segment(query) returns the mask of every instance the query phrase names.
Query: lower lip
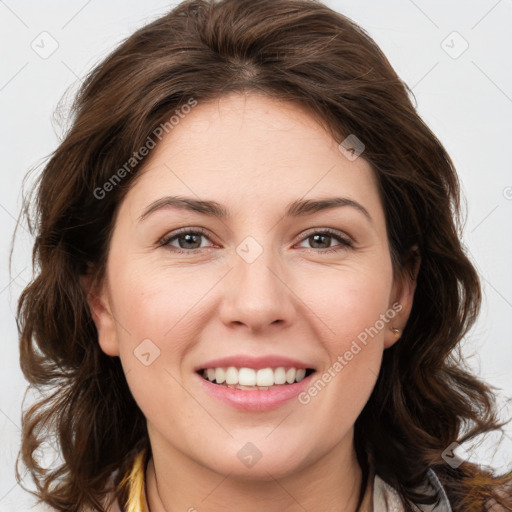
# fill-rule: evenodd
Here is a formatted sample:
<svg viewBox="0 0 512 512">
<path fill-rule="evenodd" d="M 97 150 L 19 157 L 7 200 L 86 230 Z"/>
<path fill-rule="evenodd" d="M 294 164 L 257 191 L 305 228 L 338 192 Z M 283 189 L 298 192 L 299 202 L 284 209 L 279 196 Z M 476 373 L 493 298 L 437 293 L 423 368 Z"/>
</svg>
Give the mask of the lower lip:
<svg viewBox="0 0 512 512">
<path fill-rule="evenodd" d="M 230 387 L 214 384 L 197 374 L 197 378 L 200 379 L 205 390 L 215 398 L 225 403 L 238 410 L 259 412 L 271 410 L 278 408 L 295 398 L 309 385 L 311 378 L 315 372 L 310 375 L 299 382 L 283 386 L 268 390 L 243 390 L 228 388 Z"/>
</svg>

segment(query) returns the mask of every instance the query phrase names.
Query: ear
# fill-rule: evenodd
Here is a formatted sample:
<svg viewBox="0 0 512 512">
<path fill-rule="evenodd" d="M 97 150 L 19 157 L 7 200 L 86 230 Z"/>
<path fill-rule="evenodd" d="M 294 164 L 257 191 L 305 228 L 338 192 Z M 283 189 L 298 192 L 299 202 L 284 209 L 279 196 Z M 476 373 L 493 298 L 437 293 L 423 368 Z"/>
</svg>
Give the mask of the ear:
<svg viewBox="0 0 512 512">
<path fill-rule="evenodd" d="M 396 276 L 393 286 L 389 308 L 396 312 L 395 316 L 390 320 L 385 332 L 384 347 L 389 348 L 400 339 L 402 333 L 407 323 L 412 308 L 417 279 L 421 262 L 421 259 L 417 244 L 411 248 L 403 270 L 399 276 Z"/>
<path fill-rule="evenodd" d="M 110 306 L 106 278 L 99 281 L 90 273 L 80 276 L 82 286 L 85 292 L 90 311 L 98 333 L 98 341 L 100 346 L 104 353 L 111 356 L 119 356 L 119 347 L 115 322 Z"/>
</svg>

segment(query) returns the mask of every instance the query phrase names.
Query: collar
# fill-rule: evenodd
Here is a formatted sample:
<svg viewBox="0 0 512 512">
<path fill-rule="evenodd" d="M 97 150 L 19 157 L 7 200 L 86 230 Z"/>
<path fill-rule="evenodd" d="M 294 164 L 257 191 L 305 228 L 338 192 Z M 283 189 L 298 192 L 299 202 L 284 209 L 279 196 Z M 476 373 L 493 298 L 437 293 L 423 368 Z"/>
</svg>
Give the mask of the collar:
<svg viewBox="0 0 512 512">
<path fill-rule="evenodd" d="M 373 488 L 373 500 L 372 507 L 367 511 L 405 512 L 405 511 L 398 493 L 395 489 L 385 482 L 377 475 L 375 474 Z M 430 467 L 427 471 L 426 480 L 417 490 L 434 495 L 437 493 L 438 497 L 437 503 L 430 505 L 417 505 L 418 510 L 422 512 L 453 512 L 445 491 L 439 479 L 433 470 Z"/>
</svg>

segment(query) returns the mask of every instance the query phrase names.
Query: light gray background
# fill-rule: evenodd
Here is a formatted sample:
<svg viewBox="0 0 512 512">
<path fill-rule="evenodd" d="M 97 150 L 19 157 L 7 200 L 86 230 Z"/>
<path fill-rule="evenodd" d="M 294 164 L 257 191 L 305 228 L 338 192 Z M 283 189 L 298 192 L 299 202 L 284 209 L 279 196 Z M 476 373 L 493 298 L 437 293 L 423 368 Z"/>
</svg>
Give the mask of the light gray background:
<svg viewBox="0 0 512 512">
<path fill-rule="evenodd" d="M 480 320 L 464 344 L 464 353 L 473 356 L 470 365 L 486 380 L 500 389 L 500 403 L 505 413 L 512 391 L 512 348 L 509 323 L 512 315 L 512 273 L 510 269 L 512 249 L 512 141 L 512 70 L 510 53 L 512 49 L 512 0 L 451 1 L 437 0 L 363 0 L 357 1 L 331 0 L 326 4 L 357 21 L 379 44 L 400 76 L 414 89 L 420 114 L 445 145 L 458 170 L 467 204 L 467 219 L 463 239 L 484 283 L 484 303 Z M 68 1 L 0 0 L 1 67 L 0 72 L 1 143 L 0 200 L 0 320 L 3 333 L 0 384 L 0 512 L 29 510 L 31 499 L 15 483 L 13 467 L 19 444 L 20 406 L 26 385 L 19 369 L 15 312 L 17 297 L 31 277 L 30 262 L 31 239 L 21 227 L 9 276 L 8 257 L 11 239 L 21 203 L 21 181 L 28 169 L 43 161 L 57 146 L 61 129 L 52 123 L 53 113 L 61 96 L 72 86 L 71 95 L 82 76 L 122 40 L 136 29 L 167 11 L 175 2 L 152 0 Z M 508 428 L 499 451 L 490 448 L 497 436 L 479 447 L 467 449 L 472 459 L 501 469 L 511 459 L 512 429 Z M 44 54 L 57 44 L 58 48 L 49 56 Z"/>
</svg>

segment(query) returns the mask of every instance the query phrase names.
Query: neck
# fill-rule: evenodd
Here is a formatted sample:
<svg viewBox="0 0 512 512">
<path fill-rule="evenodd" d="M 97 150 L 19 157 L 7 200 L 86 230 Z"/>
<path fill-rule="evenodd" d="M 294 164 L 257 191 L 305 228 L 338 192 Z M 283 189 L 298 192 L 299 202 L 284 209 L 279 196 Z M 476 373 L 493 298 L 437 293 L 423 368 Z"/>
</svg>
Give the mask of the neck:
<svg viewBox="0 0 512 512">
<path fill-rule="evenodd" d="M 263 510 L 270 512 L 323 512 L 330 510 L 357 511 L 362 481 L 362 474 L 350 438 L 343 441 L 324 456 L 290 475 L 275 479 L 268 471 L 268 478 L 255 480 L 239 479 L 230 474 L 223 475 L 196 463 L 177 450 L 155 451 L 148 464 L 146 479 L 146 493 L 150 512 L 173 512 L 177 511 L 200 512 L 214 512 L 221 510 L 228 512 L 237 512 L 242 509 L 246 512 L 259 512 Z"/>
</svg>

